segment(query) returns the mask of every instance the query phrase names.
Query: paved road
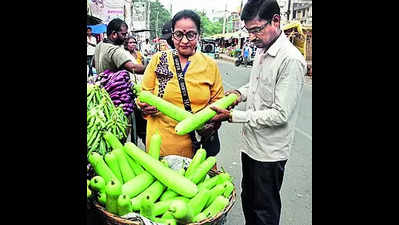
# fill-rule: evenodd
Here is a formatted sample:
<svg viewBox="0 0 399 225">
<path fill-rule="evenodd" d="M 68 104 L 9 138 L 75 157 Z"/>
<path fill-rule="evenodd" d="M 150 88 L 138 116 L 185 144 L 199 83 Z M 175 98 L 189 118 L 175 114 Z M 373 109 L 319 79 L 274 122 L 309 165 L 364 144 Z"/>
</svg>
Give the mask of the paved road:
<svg viewBox="0 0 399 225">
<path fill-rule="evenodd" d="M 286 165 L 286 171 L 281 191 L 282 199 L 282 211 L 280 225 L 312 225 L 312 87 L 310 79 L 306 79 L 296 131 L 296 137 L 291 155 Z M 234 183 L 237 189 L 237 200 L 234 206 L 227 216 L 227 225 L 244 225 L 244 220 L 242 212 L 240 193 L 242 188 L 240 184 L 242 175 L 241 170 L 240 153 L 238 149 L 241 137 L 241 125 L 235 124 L 224 123 L 220 129 L 221 147 L 221 153 L 217 156 L 219 168 L 221 166 L 234 177 Z M 218 60 L 218 64 L 222 75 L 224 86 L 226 90 L 235 89 L 248 82 L 250 72 L 250 68 L 245 68 L 244 66 L 236 67 L 230 62 Z M 237 106 L 238 109 L 243 109 L 245 103 Z"/>
</svg>

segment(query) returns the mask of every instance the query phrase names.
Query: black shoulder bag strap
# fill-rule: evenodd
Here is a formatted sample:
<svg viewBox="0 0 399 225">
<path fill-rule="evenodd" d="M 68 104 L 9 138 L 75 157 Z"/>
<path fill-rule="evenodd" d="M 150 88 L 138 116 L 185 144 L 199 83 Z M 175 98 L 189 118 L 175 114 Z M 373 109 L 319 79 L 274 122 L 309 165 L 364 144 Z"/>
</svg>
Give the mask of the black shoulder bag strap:
<svg viewBox="0 0 399 225">
<path fill-rule="evenodd" d="M 183 102 L 184 106 L 186 111 L 192 112 L 191 106 L 184 78 L 184 74 L 183 74 L 179 58 L 178 58 L 176 50 L 173 50 L 172 53 L 176 70 L 178 80 L 181 91 Z M 193 144 L 194 152 L 200 147 L 200 143 L 198 141 L 195 136 L 195 131 L 193 131 L 189 133 L 189 134 Z"/>
</svg>

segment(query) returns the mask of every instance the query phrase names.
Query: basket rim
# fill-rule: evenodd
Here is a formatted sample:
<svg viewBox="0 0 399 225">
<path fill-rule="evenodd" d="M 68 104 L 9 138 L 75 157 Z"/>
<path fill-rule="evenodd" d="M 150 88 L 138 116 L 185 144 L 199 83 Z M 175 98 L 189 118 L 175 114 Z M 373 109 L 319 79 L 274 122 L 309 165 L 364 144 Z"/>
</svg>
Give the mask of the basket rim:
<svg viewBox="0 0 399 225">
<path fill-rule="evenodd" d="M 119 223 L 123 224 L 123 225 L 127 224 L 132 225 L 139 225 L 143 224 L 139 221 L 134 221 L 126 219 L 123 218 L 115 214 L 109 212 L 102 206 L 96 201 L 94 203 L 95 208 L 96 208 L 102 212 L 100 213 L 104 213 L 102 214 L 108 218 L 106 219 L 110 218 Z"/>
<path fill-rule="evenodd" d="M 228 215 L 227 214 L 232 208 L 235 203 L 236 199 L 236 188 L 234 188 L 232 193 L 229 199 L 229 204 L 225 209 L 214 216 L 215 217 L 208 218 L 198 222 L 185 224 L 188 225 L 204 225 L 202 224 L 213 222 L 217 220 L 224 215 Z M 134 221 L 125 219 L 115 214 L 109 212 L 102 206 L 96 201 L 94 201 L 94 206 L 104 214 L 108 217 L 113 219 L 120 223 L 126 224 L 139 225 L 140 223 L 138 224 L 134 222 L 140 222 L 138 221 Z"/>
</svg>

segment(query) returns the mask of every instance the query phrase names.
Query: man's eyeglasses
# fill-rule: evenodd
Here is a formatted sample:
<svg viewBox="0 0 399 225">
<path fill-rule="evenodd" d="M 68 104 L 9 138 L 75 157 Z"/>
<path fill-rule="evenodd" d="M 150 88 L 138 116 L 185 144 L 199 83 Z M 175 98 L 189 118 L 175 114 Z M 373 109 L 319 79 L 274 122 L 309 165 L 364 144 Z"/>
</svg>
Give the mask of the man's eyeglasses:
<svg viewBox="0 0 399 225">
<path fill-rule="evenodd" d="M 176 31 L 172 33 L 173 38 L 179 41 L 181 41 L 185 35 L 187 39 L 187 40 L 191 41 L 195 40 L 195 39 L 197 36 L 199 34 L 193 31 L 190 31 L 186 33 L 184 33 L 180 31 Z"/>
<path fill-rule="evenodd" d="M 256 27 L 248 29 L 244 26 L 242 29 L 248 33 L 251 34 L 251 33 L 254 34 L 259 34 L 267 25 L 268 24 L 270 23 L 268 22 L 266 22 L 266 23 L 259 27 Z"/>
</svg>

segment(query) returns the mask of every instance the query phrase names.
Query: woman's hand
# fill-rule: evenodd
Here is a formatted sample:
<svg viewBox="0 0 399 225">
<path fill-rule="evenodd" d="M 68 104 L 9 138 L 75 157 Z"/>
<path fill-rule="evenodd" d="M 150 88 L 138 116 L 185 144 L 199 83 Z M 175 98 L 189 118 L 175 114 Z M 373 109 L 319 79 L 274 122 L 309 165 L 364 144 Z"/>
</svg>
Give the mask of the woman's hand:
<svg viewBox="0 0 399 225">
<path fill-rule="evenodd" d="M 144 116 L 151 115 L 151 116 L 159 112 L 155 106 L 152 106 L 146 103 L 144 103 L 137 101 L 137 104 L 143 113 Z"/>
<path fill-rule="evenodd" d="M 221 122 L 217 121 L 215 122 L 207 122 L 201 129 L 197 130 L 198 134 L 206 139 L 207 138 L 209 137 L 220 128 L 221 124 Z"/>
</svg>

